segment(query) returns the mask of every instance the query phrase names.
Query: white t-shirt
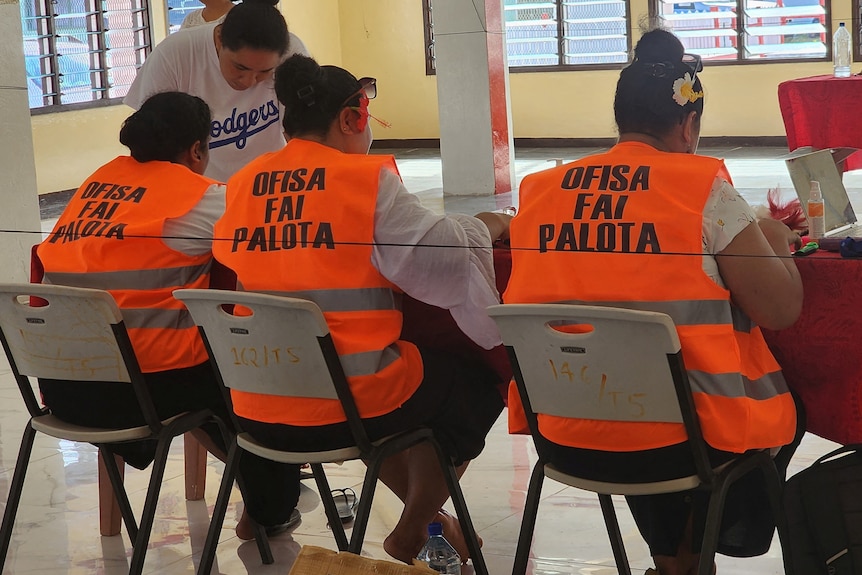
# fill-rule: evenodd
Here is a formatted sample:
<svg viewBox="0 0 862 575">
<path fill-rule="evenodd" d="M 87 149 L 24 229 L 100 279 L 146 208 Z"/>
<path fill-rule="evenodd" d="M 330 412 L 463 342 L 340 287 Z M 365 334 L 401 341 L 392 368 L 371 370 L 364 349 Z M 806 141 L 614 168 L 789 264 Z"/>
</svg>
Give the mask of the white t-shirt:
<svg viewBox="0 0 862 575">
<path fill-rule="evenodd" d="M 212 248 L 215 222 L 222 216 L 225 210 L 225 186 L 221 184 L 213 184 L 208 188 L 199 202 L 187 213 L 177 218 L 166 219 L 163 230 L 164 242 L 168 247 L 189 256 L 203 255 L 211 252 Z"/>
<path fill-rule="evenodd" d="M 139 70 L 137 76 L 124 100 L 125 104 L 137 110 L 153 94 L 166 91 L 181 91 L 201 98 L 210 106 L 213 118 L 210 144 L 210 161 L 205 175 L 223 182 L 250 161 L 263 153 L 279 150 L 285 145 L 281 122 L 283 111 L 277 100 L 272 79 L 241 91 L 233 89 L 222 76 L 214 43 L 214 30 L 218 23 L 210 23 L 170 35 L 156 47 Z M 308 55 L 305 46 L 297 36 L 290 34 L 289 48 L 285 58 L 298 54 Z"/>
<path fill-rule="evenodd" d="M 379 272 L 413 298 L 448 310 L 461 330 L 476 343 L 487 350 L 502 343 L 498 328 L 485 310 L 490 305 L 500 303 L 496 288 L 491 240 L 487 226 L 482 221 L 470 216 L 459 214 L 440 215 L 424 207 L 416 196 L 407 191 L 398 175 L 385 168 L 380 174 L 375 216 L 374 246 L 372 253 L 372 263 Z"/>
<path fill-rule="evenodd" d="M 757 219 L 752 208 L 731 184 L 718 176 L 713 183 L 710 194 L 704 208 L 702 228 L 703 254 L 703 270 L 720 286 L 725 288 L 714 255 L 723 251 L 738 234 Z"/>
<path fill-rule="evenodd" d="M 224 21 L 226 14 L 213 21 L 206 21 L 203 17 L 203 8 L 189 12 L 186 14 L 181 24 L 180 29 L 183 30 L 212 23 L 214 24 L 218 24 Z"/>
</svg>

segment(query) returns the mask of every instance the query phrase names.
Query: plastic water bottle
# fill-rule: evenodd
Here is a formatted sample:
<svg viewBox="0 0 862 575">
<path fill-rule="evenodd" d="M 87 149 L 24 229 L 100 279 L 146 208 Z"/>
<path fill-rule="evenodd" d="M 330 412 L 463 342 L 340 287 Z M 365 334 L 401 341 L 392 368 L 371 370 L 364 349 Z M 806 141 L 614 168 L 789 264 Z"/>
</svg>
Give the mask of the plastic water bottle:
<svg viewBox="0 0 862 575">
<path fill-rule="evenodd" d="M 438 522 L 430 523 L 428 527 L 429 538 L 419 553 L 417 558 L 435 571 L 448 575 L 461 575 L 461 559 L 458 553 L 446 539 L 442 536 L 442 524 Z"/>
<path fill-rule="evenodd" d="M 823 238 L 825 234 L 824 207 L 824 202 L 819 182 L 817 181 L 811 181 L 809 198 L 807 206 L 809 225 L 809 236 L 814 239 L 819 239 Z"/>
<path fill-rule="evenodd" d="M 840 78 L 845 78 L 851 76 L 852 46 L 851 36 L 845 25 L 842 21 L 834 35 L 832 48 L 833 52 L 833 64 L 834 76 Z"/>
</svg>

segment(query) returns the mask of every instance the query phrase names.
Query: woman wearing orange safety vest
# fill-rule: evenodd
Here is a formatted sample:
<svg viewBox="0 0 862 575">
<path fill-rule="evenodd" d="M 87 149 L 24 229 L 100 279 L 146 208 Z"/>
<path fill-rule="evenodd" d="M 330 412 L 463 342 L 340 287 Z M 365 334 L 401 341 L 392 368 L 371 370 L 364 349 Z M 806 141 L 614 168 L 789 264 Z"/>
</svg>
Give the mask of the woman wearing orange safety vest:
<svg viewBox="0 0 862 575">
<path fill-rule="evenodd" d="M 289 140 L 284 150 L 262 156 L 229 179 L 225 214 L 216 224 L 216 235 L 228 239 L 213 246 L 216 258 L 237 274 L 238 288 L 310 299 L 322 308 L 362 417 L 373 437 L 381 437 L 418 424 L 427 424 L 461 470 L 482 451 L 485 436 L 503 407 L 490 369 L 423 349 L 400 339 L 402 322 L 399 300 L 401 293 L 448 310 L 464 332 L 487 350 L 500 343 L 499 334 L 484 308 L 497 300 L 490 249 L 491 239 L 503 232 L 508 218 L 498 214 L 480 214 L 483 220 L 463 215 L 439 215 L 425 208 L 403 187 L 392 156 L 367 155 L 372 139 L 367 101 L 376 96 L 376 81 L 370 77 L 358 80 L 344 69 L 319 65 L 310 57 L 293 56 L 276 70 L 275 91 L 285 110 L 283 125 Z M 448 537 L 467 560 L 465 543 L 456 519 L 439 511 L 448 494 L 432 448 L 424 443 L 386 461 L 380 477 L 406 504 L 401 518 L 383 546 L 392 557 L 410 563 L 425 542 L 427 523 L 442 520 Z M 315 427 L 316 445 L 305 444 L 308 450 L 329 449 L 353 442 L 338 401 L 292 399 L 232 391 L 234 409 L 246 430 L 258 440 L 276 447 L 309 436 L 308 427 Z"/>
<path fill-rule="evenodd" d="M 110 291 L 121 311 L 135 352 L 160 417 L 165 418 L 189 410 L 209 408 L 229 424 L 229 412 L 198 331 L 185 307 L 171 295 L 175 288 L 209 288 L 212 263 L 213 224 L 224 210 L 224 185 L 202 175 L 208 162 L 208 142 L 211 117 L 208 105 L 200 99 L 177 91 L 153 95 L 122 126 L 119 141 L 130 148 L 131 156 L 119 156 L 95 171 L 76 191 L 48 238 L 38 248 L 37 255 L 44 269 L 43 283 L 96 288 Z M 131 387 L 108 382 L 80 382 L 73 386 L 52 380 L 39 380 L 44 404 L 65 420 L 88 426 L 125 427 L 137 419 L 144 423 Z M 291 521 L 298 522 L 299 469 L 256 457 L 243 460 L 241 472 L 248 488 L 244 498 L 250 515 L 272 531 Z M 155 442 L 134 442 L 114 448 L 131 465 L 143 469 L 154 459 Z M 225 446 L 217 426 L 209 423 L 197 437 L 218 456 L 224 457 Z M 252 532 L 245 514 L 238 527 L 239 534 Z"/>
<path fill-rule="evenodd" d="M 619 76 L 614 106 L 620 137 L 612 150 L 524 178 L 520 190 L 520 211 L 511 223 L 512 273 L 504 298 L 505 303 L 565 302 L 628 307 L 668 313 L 676 324 L 702 430 L 716 464 L 748 449 L 766 449 L 793 444 L 798 434 L 796 409 L 779 367 L 766 346 L 758 325 L 777 330 L 793 324 L 801 310 L 802 286 L 794 262 L 786 257 L 799 238 L 780 222 L 769 219 L 756 221 L 752 210 L 733 187 L 722 160 L 696 155 L 703 107 L 700 57 L 685 54 L 681 41 L 665 30 L 647 32 L 636 46 L 634 61 Z M 642 476 L 651 469 L 682 465 L 687 448 L 682 424 L 610 423 L 541 415 L 538 425 L 547 444 L 539 447 L 575 470 L 590 469 L 593 450 L 620 452 L 619 465 L 633 468 Z M 629 498 L 630 506 L 661 575 L 686 574 L 696 569 L 707 499 L 700 492 Z M 763 510 L 762 483 L 754 476 L 728 498 L 724 527 L 746 525 L 745 537 L 732 542 L 723 537 L 718 551 L 730 554 L 764 553 L 774 532 L 769 512 Z M 648 449 L 648 458 L 634 462 L 628 452 Z M 775 461 L 785 467 L 794 445 Z M 752 513 L 748 518 L 734 510 L 734 506 Z"/>
</svg>

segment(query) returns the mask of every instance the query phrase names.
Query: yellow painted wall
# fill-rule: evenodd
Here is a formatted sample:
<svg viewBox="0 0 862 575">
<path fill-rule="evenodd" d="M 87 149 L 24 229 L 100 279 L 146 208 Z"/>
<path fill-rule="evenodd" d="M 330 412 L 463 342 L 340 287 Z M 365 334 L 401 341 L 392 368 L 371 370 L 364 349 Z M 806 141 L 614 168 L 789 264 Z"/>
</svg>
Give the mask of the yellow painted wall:
<svg viewBox="0 0 862 575">
<path fill-rule="evenodd" d="M 380 95 L 371 105 L 371 113 L 393 124 L 389 129 L 374 125 L 376 139 L 414 139 L 439 138 L 436 83 L 435 77 L 425 75 L 423 24 L 421 0 L 282 0 L 281 7 L 291 31 L 300 36 L 310 51 L 321 63 L 340 65 L 357 75 L 377 77 Z M 516 73 L 510 75 L 513 133 L 516 138 L 610 138 L 615 136 L 612 102 L 618 71 L 610 70 L 556 73 Z M 782 63 L 763 65 L 708 66 L 702 76 L 707 97 L 702 136 L 784 136 L 784 129 L 777 103 L 777 86 L 782 81 L 799 77 L 831 73 L 831 62 L 814 63 Z M 74 188 L 98 166 L 125 150 L 117 141 L 120 124 L 131 110 L 122 105 L 108 108 L 32 116 L 38 187 L 40 193 Z M 851 21 L 852 0 L 832 0 L 833 22 Z M 153 0 L 154 40 L 163 39 L 165 16 L 159 0 Z M 647 0 L 631 1 L 632 21 L 641 23 L 647 11 Z M 640 37 L 635 25 L 634 38 Z"/>
<path fill-rule="evenodd" d="M 370 113 L 392 124 L 391 128 L 383 128 L 372 122 L 375 138 L 383 139 L 439 138 L 437 103 L 436 78 L 425 74 L 423 19 L 420 0 L 340 0 L 341 28 L 343 67 L 358 77 L 371 76 L 378 79 L 378 97 L 370 104 Z"/>
<path fill-rule="evenodd" d="M 98 167 L 120 154 L 128 153 L 128 149 L 119 143 L 119 130 L 123 120 L 131 113 L 131 109 L 123 105 L 109 107 L 31 116 L 37 178 L 37 187 L 39 194 L 76 188 Z"/>
<path fill-rule="evenodd" d="M 339 0 L 282 0 L 280 6 L 288 25 L 289 30 L 300 37 L 311 55 L 321 63 L 341 66 L 342 52 L 342 42 L 340 32 Z"/>
</svg>

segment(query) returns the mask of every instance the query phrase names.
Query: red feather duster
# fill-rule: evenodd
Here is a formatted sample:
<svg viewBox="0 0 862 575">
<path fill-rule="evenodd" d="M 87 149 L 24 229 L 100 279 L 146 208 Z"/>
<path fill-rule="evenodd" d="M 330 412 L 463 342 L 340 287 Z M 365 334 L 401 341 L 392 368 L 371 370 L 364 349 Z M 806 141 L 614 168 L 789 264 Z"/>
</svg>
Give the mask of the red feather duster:
<svg viewBox="0 0 862 575">
<path fill-rule="evenodd" d="M 781 192 L 777 187 L 769 190 L 767 195 L 768 209 L 768 217 L 781 221 L 792 230 L 798 233 L 807 232 L 808 225 L 805 213 L 798 198 L 795 197 L 787 202 L 782 202 L 781 197 Z"/>
</svg>

